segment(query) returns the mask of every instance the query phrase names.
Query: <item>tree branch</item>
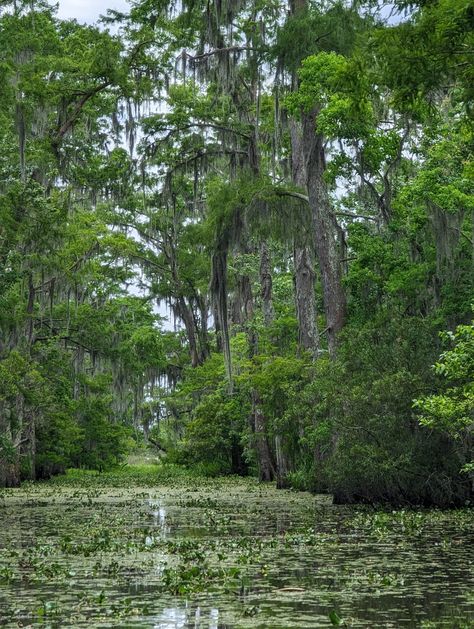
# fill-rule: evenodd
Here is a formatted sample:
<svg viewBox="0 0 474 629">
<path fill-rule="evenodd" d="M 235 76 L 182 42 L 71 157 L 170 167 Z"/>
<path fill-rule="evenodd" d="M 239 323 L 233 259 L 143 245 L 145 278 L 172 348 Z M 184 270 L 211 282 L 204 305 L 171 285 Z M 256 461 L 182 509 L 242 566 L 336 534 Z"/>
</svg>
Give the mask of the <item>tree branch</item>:
<svg viewBox="0 0 474 629">
<path fill-rule="evenodd" d="M 186 57 L 192 61 L 200 61 L 214 55 L 224 52 L 234 52 L 253 51 L 257 50 L 253 47 L 247 46 L 232 46 L 228 47 L 222 48 L 212 50 L 202 54 L 193 56 L 183 50 L 183 57 Z"/>
<path fill-rule="evenodd" d="M 56 130 L 53 136 L 53 144 L 56 148 L 59 143 L 66 134 L 73 126 L 76 121 L 79 117 L 85 105 L 91 98 L 111 85 L 111 81 L 105 81 L 95 87 L 83 93 L 82 98 L 77 102 L 73 112 Z"/>
<path fill-rule="evenodd" d="M 305 194 L 299 193 L 295 191 L 283 190 L 277 190 L 276 194 L 280 196 L 287 196 L 295 198 L 303 201 L 309 204 L 309 198 Z M 374 217 L 342 211 L 338 211 L 334 213 L 337 216 L 342 216 L 352 218 L 359 218 L 367 220 L 371 220 L 376 221 L 378 218 Z"/>
<path fill-rule="evenodd" d="M 213 151 L 203 151 L 198 154 L 189 157 L 177 163 L 168 171 L 168 175 L 172 174 L 181 167 L 194 162 L 204 157 L 213 156 L 233 155 L 237 154 L 244 155 L 248 155 L 247 151 L 241 150 L 217 150 Z"/>
<path fill-rule="evenodd" d="M 216 130 L 221 131 L 229 132 L 242 137 L 246 139 L 250 139 L 250 135 L 232 128 L 217 124 L 218 123 L 194 122 L 179 128 L 169 129 L 166 128 L 162 131 L 169 131 L 167 135 L 162 139 L 163 141 L 167 140 L 174 134 L 190 129 L 194 127 L 201 128 L 211 128 Z"/>
</svg>

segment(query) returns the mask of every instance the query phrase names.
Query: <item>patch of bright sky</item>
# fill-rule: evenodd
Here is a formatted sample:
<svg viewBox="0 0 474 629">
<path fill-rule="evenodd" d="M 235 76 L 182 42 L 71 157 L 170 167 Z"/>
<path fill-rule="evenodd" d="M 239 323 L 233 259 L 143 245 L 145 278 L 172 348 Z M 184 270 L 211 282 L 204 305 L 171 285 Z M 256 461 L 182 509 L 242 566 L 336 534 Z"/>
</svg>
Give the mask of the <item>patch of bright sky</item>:
<svg viewBox="0 0 474 629">
<path fill-rule="evenodd" d="M 125 12 L 129 10 L 130 4 L 128 0 L 59 0 L 58 18 L 65 19 L 75 18 L 80 22 L 93 23 L 97 21 L 101 15 L 105 15 L 108 9 L 112 9 Z M 391 23 L 396 23 L 400 21 L 400 16 L 395 16 L 391 15 L 393 7 L 392 2 L 381 2 L 381 15 Z"/>
<path fill-rule="evenodd" d="M 125 12 L 129 10 L 131 4 L 126 0 L 59 0 L 58 17 L 62 19 L 70 19 L 74 18 L 81 23 L 93 23 L 97 21 L 101 15 L 105 15 L 108 9 L 112 9 Z"/>
</svg>

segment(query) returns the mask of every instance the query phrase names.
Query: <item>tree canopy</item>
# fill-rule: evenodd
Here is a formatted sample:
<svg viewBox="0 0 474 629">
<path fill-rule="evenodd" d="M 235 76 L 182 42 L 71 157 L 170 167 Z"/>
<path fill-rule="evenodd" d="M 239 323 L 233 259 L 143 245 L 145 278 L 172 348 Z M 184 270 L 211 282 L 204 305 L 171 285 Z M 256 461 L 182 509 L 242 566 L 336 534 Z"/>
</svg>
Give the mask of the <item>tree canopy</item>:
<svg viewBox="0 0 474 629">
<path fill-rule="evenodd" d="M 160 444 L 170 462 L 200 466 L 210 474 L 254 474 L 279 485 L 333 493 L 338 501 L 387 501 L 396 504 L 463 504 L 472 497 L 473 356 L 472 317 L 474 264 L 472 0 L 395 1 L 390 18 L 378 1 L 309 0 L 135 1 L 127 13 L 112 11 L 94 26 L 57 18 L 53 2 L 2 2 L 0 14 L 0 485 L 17 485 L 22 479 L 47 477 L 72 466 L 102 469 L 118 464 L 134 444 Z"/>
</svg>

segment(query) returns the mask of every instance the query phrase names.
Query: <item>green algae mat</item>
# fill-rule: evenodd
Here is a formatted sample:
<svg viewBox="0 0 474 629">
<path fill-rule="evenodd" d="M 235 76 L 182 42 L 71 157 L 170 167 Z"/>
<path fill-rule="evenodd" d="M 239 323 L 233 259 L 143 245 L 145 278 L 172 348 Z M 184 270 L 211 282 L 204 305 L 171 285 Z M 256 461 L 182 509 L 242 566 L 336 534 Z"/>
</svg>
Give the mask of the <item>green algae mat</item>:
<svg viewBox="0 0 474 629">
<path fill-rule="evenodd" d="M 234 478 L 215 479 L 197 478 L 169 466 L 140 466 L 103 474 L 74 471 L 45 483 L 30 484 L 0 492 L 0 627 L 115 627 L 171 629 L 184 628 L 222 629 L 237 627 L 259 628 L 374 627 L 474 627 L 474 512 L 470 510 L 386 510 L 333 506 L 329 497 L 279 490 L 251 479 Z"/>
</svg>

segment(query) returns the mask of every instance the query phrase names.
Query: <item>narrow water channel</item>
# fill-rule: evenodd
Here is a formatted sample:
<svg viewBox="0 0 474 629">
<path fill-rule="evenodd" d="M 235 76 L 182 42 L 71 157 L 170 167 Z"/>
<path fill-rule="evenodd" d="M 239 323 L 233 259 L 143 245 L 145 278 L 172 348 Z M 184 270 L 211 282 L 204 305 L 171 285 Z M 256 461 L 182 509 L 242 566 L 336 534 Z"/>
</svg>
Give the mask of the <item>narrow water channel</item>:
<svg viewBox="0 0 474 629">
<path fill-rule="evenodd" d="M 472 511 L 395 511 L 333 506 L 329 497 L 277 490 L 248 479 L 198 479 L 187 477 L 167 478 L 154 486 L 150 476 L 106 476 L 77 476 L 5 491 L 0 495 L 0 625 L 7 627 L 149 627 L 159 629 L 259 627 L 273 628 L 360 627 L 474 627 L 474 520 Z"/>
</svg>

